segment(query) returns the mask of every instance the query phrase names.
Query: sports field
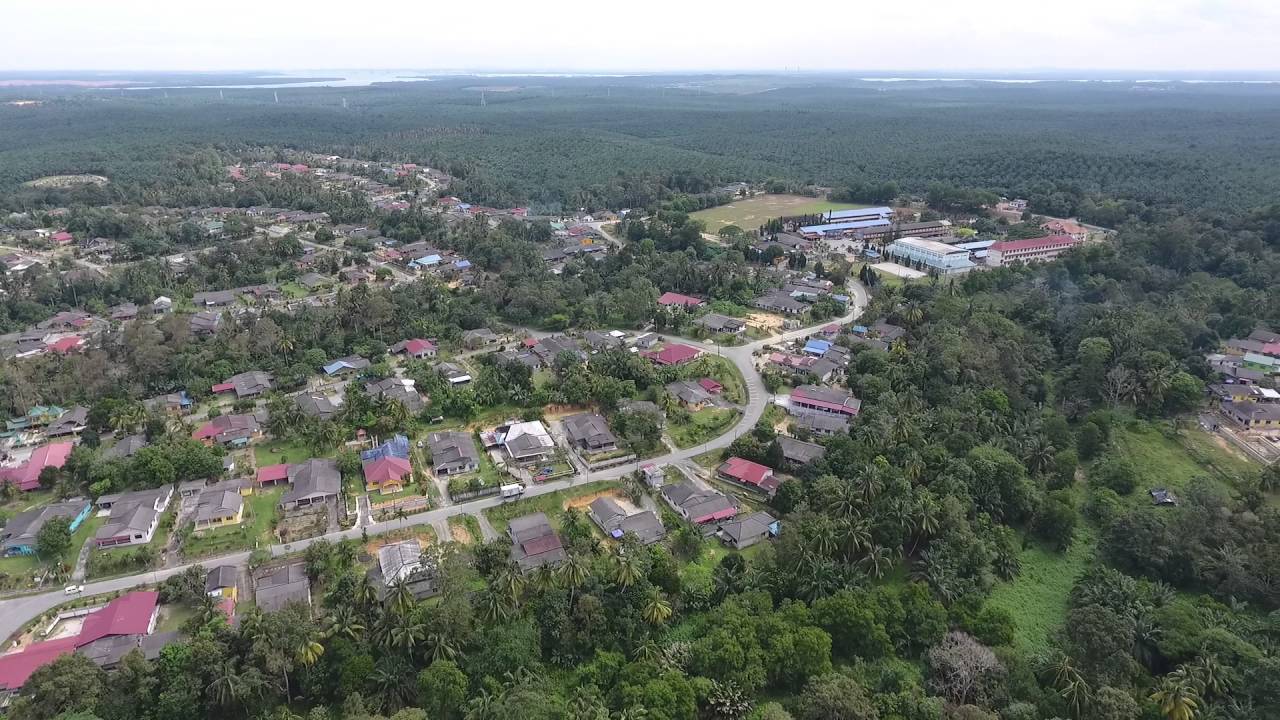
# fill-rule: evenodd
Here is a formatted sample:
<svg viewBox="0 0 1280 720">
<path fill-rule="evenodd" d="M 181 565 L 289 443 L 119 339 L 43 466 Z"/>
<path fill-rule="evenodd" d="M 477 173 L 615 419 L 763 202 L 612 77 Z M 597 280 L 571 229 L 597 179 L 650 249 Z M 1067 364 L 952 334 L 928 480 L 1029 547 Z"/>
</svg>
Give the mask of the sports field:
<svg viewBox="0 0 1280 720">
<path fill-rule="evenodd" d="M 829 210 L 854 209 L 868 206 L 855 204 L 831 202 L 823 199 L 794 195 L 770 194 L 752 197 L 721 206 L 695 212 L 692 217 L 704 222 L 708 233 L 718 233 L 720 229 L 728 225 L 736 225 L 746 230 L 753 230 L 771 218 L 817 213 Z"/>
</svg>

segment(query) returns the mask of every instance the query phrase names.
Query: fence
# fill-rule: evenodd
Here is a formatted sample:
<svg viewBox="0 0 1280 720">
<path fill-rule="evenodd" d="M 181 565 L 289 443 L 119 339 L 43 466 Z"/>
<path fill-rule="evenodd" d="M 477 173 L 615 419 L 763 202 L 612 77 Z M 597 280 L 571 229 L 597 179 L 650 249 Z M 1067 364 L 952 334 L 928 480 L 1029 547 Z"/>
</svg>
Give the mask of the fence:
<svg viewBox="0 0 1280 720">
<path fill-rule="evenodd" d="M 637 458 L 635 454 L 630 454 L 622 456 L 610 458 L 593 463 L 587 463 L 587 467 L 589 471 L 596 471 L 636 462 Z"/>
<path fill-rule="evenodd" d="M 500 486 L 494 485 L 457 493 L 450 491 L 450 498 L 455 502 L 461 502 L 476 498 L 498 494 L 500 491 Z"/>
</svg>

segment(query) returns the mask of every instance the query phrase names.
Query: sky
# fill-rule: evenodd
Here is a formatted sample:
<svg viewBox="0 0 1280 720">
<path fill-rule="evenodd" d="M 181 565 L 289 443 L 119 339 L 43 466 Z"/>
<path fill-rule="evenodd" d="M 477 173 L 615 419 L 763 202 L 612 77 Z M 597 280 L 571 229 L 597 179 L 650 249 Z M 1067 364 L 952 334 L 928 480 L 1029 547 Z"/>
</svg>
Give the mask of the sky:
<svg viewBox="0 0 1280 720">
<path fill-rule="evenodd" d="M 334 68 L 616 72 L 777 70 L 991 70 L 1010 72 L 1043 70 L 1280 71 L 1280 0 L 915 0 L 911 2 L 868 2 L 864 0 L 812 0 L 798 4 L 755 0 L 728 2 L 656 0 L 628 3 L 588 0 L 358 1 L 298 0 L 0 0 L 0 71 L 63 70 L 294 70 Z"/>
</svg>

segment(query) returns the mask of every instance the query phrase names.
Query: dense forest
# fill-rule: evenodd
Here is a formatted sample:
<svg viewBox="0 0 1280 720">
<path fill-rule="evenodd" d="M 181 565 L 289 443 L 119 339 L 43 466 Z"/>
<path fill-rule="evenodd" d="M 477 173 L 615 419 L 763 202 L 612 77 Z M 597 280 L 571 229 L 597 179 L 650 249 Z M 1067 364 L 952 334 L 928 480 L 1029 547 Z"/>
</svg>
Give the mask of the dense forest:
<svg viewBox="0 0 1280 720">
<path fill-rule="evenodd" d="M 3 110 L 5 184 L 52 172 L 104 172 L 116 179 L 96 199 L 139 202 L 149 193 L 206 192 L 207 154 L 254 143 L 429 161 L 463 177 L 455 190 L 476 200 L 646 207 L 645 218 L 621 224 L 625 247 L 602 260 L 576 259 L 552 276 L 538 256 L 547 228 L 515 222 L 447 224 L 418 210 L 376 216 L 380 232 L 404 241 L 424 239 L 466 254 L 486 275 L 478 288 L 449 289 L 430 282 L 341 292 L 333 305 L 228 322 L 214 338 L 196 338 L 180 319 L 131 324 L 86 354 L 7 365 L 0 379 L 9 411 L 36 402 L 86 403 L 95 430 L 138 421 L 158 449 L 128 463 L 101 463 L 88 446 L 54 481 L 60 493 L 155 485 L 215 463 L 164 423 L 128 418 L 138 397 L 183 387 L 202 388 L 244 369 L 270 369 L 285 389 L 301 384 L 327 358 L 355 352 L 380 360 L 390 342 L 422 334 L 452 344 L 464 330 L 496 323 L 562 328 L 638 327 L 652 319 L 659 290 L 700 294 L 725 307 L 744 303 L 775 281 L 740 245 L 707 243 L 686 213 L 688 198 L 736 178 L 834 184 L 850 199 L 907 191 L 954 210 L 997 193 L 1029 196 L 1039 207 L 1112 213 L 1118 234 L 1049 264 L 901 284 L 876 283 L 866 320 L 883 318 L 907 331 L 886 353 L 852 341 L 846 386 L 864 402 L 851 431 L 823 440 L 825 456 L 791 471 L 768 504 L 785 531 L 756 553 L 728 553 L 684 526 L 665 545 L 599 544 L 585 516 L 570 511 L 561 529 L 569 559 L 555 571 L 519 572 L 504 540 L 441 550 L 442 596 L 422 603 L 399 591 L 382 601 L 357 562 L 358 544 L 314 544 L 304 556 L 315 591 L 315 611 L 246 612 L 232 628 L 206 599 L 198 569 L 163 583 L 164 598 L 200 606 L 181 641 L 150 662 L 134 652 L 111 674 L 73 653 L 37 671 L 8 714 L 17 720 L 177 720 L 194 716 L 293 720 L 443 719 L 704 720 L 1259 720 L 1280 716 L 1279 466 L 1242 470 L 1205 463 L 1191 479 L 1161 479 L 1181 495 L 1178 507 L 1152 506 L 1133 438 L 1181 449 L 1213 375 L 1202 358 L 1224 339 L 1280 323 L 1280 206 L 1273 205 L 1279 153 L 1265 118 L 1278 100 L 1264 90 L 1108 87 L 788 88 L 752 95 L 686 93 L 623 79 L 553 83 L 477 101 L 463 81 L 346 91 L 353 106 L 344 116 L 333 92 L 291 90 L 277 106 L 246 90 L 217 105 L 205 93 L 68 95 L 34 110 Z M 557 361 L 551 386 L 535 388 L 526 369 L 486 360 L 473 387 L 454 392 L 421 365 L 409 369 L 431 399 L 425 414 L 467 419 L 480 407 L 513 405 L 534 418 L 547 403 L 596 401 L 604 409 L 671 379 L 626 353 L 603 353 L 585 367 Z M 238 250 L 215 248 L 179 279 L 147 261 L 107 280 L 72 287 L 41 271 L 4 286 L 13 297 L 41 306 L 146 301 L 157 292 L 266 281 L 301 252 L 289 238 Z M 1065 580 L 1056 604 L 1035 617 L 996 599 L 1002 589 Z M 777 465 L 777 430 L 766 420 L 738 438 L 728 452 Z M 352 395 L 341 422 L 351 427 L 414 422 Z M 272 396 L 273 429 L 333 445 L 332 430 L 302 425 Z M 18 188 L 9 206 L 66 199 Z M 16 324 L 37 310 L 6 299 L 8 319 Z"/>
<path fill-rule="evenodd" d="M 902 190 L 923 195 L 930 183 L 940 182 L 1031 198 L 1038 212 L 1064 217 L 1118 199 L 1159 207 L 1249 208 L 1271 201 L 1280 183 L 1272 120 L 1280 99 L 1270 86 L 1101 83 L 988 84 L 863 83 L 841 78 L 763 78 L 758 92 L 735 92 L 736 85 L 710 78 L 629 78 L 542 78 L 480 95 L 480 87 L 498 85 L 482 78 L 439 78 L 432 82 L 362 88 L 281 90 L 278 105 L 271 90 L 227 90 L 220 102 L 216 90 L 92 91 L 49 97 L 40 107 L 0 105 L 0 189 L 55 172 L 96 172 L 114 179 L 105 195 L 136 199 L 180 180 L 187 171 L 177 159 L 187 149 L 215 144 L 231 148 L 268 145 L 318 150 L 374 159 L 412 159 L 442 168 L 464 179 L 455 190 L 474 202 L 501 207 L 525 203 L 546 207 L 645 207 L 667 191 L 695 193 L 735 180 L 835 186 L 894 180 Z M 32 93 L 8 88 L 0 97 L 24 97 Z M 1114 212 L 1096 218 L 1112 225 Z"/>
</svg>

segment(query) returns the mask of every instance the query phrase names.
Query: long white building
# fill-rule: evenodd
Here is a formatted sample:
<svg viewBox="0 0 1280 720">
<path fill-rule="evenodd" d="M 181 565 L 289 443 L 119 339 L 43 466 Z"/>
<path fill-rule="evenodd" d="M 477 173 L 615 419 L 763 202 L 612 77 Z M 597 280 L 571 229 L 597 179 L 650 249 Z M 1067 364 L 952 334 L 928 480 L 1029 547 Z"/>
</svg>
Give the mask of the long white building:
<svg viewBox="0 0 1280 720">
<path fill-rule="evenodd" d="M 886 254 L 895 260 L 907 264 L 916 264 L 941 275 L 966 273 L 976 266 L 971 260 L 969 250 L 934 240 L 914 237 L 907 237 L 895 241 L 886 248 Z"/>
</svg>

